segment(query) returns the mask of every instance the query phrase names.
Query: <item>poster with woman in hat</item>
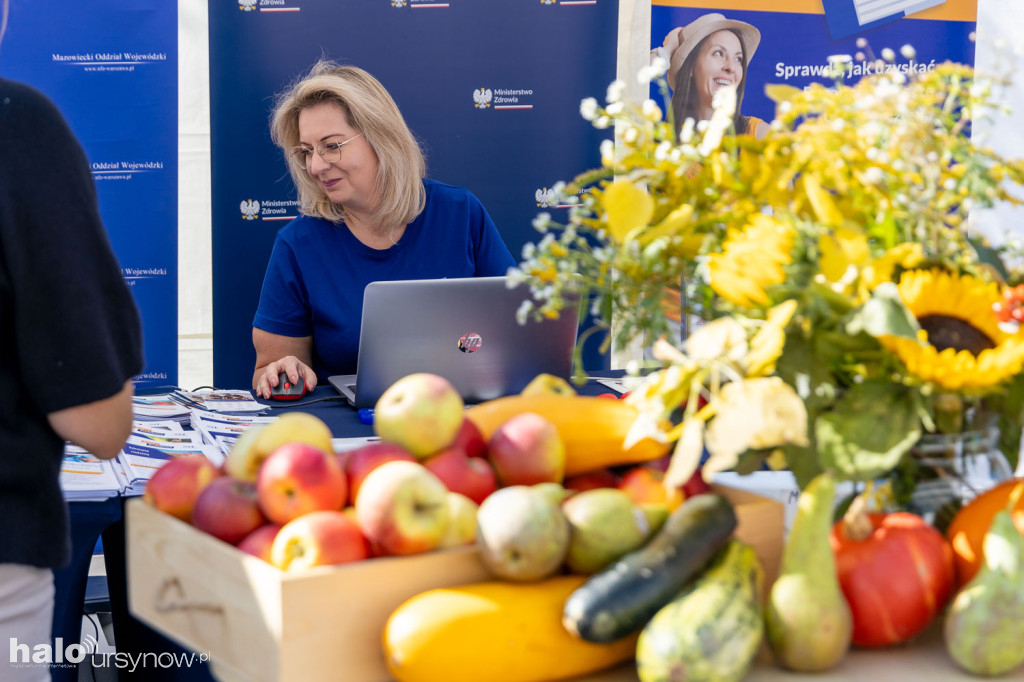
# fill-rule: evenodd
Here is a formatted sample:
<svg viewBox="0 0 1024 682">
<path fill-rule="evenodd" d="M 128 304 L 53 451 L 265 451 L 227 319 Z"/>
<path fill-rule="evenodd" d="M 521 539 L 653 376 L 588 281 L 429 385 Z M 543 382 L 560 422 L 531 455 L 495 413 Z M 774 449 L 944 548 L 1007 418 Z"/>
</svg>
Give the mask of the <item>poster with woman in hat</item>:
<svg viewBox="0 0 1024 682">
<path fill-rule="evenodd" d="M 832 84 L 833 77 L 829 59 L 837 55 L 847 55 L 852 63 L 844 77 L 855 80 L 872 73 L 885 61 L 883 68 L 920 71 L 947 60 L 972 65 L 976 57 L 973 37 L 977 24 L 977 0 L 945 0 L 936 6 L 909 14 L 904 10 L 894 16 L 835 31 L 839 2 L 827 0 L 775 0 L 772 4 L 753 0 L 651 0 L 650 57 L 661 56 L 668 65 L 666 76 L 671 95 L 670 109 L 678 132 L 689 117 L 697 122 L 711 118 L 713 93 L 725 87 L 736 88 L 735 133 L 763 137 L 770 129 L 769 123 L 774 117 L 774 103 L 765 95 L 765 85 L 781 84 L 804 88 L 813 83 Z M 657 85 L 652 85 L 651 97 L 660 102 Z M 900 50 L 909 44 L 913 50 Z"/>
</svg>

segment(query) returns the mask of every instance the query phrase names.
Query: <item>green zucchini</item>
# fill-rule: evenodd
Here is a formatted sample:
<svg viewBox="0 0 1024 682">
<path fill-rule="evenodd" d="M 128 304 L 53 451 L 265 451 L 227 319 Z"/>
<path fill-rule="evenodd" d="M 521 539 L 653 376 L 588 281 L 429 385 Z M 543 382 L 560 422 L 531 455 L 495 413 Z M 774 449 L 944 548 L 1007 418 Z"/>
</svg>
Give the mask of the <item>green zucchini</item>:
<svg viewBox="0 0 1024 682">
<path fill-rule="evenodd" d="M 690 580 L 701 572 L 728 541 L 738 524 L 731 502 L 718 494 L 708 493 L 690 497 L 670 515 L 658 533 L 643 547 L 628 554 L 593 576 L 571 594 L 564 607 L 563 624 L 568 631 L 585 640 L 596 643 L 607 643 L 640 631 L 655 613 L 672 600 Z"/>
<path fill-rule="evenodd" d="M 762 642 L 764 629 L 761 597 L 764 575 L 754 550 L 747 544 L 732 539 L 706 571 L 652 618 L 643 629 L 638 640 L 636 654 L 637 673 L 641 682 L 671 682 L 684 679 L 688 682 L 740 682 L 748 672 Z"/>
</svg>

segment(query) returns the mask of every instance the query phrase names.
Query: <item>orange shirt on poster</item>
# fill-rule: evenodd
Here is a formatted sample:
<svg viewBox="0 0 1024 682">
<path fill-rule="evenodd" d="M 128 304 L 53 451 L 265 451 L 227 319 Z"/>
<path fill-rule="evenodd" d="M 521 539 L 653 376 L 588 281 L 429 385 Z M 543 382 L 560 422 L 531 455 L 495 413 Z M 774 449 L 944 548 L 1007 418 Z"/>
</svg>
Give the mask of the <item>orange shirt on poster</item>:
<svg viewBox="0 0 1024 682">
<path fill-rule="evenodd" d="M 764 0 L 651 0 L 654 6 L 669 6 L 726 11 L 730 10 L 819 14 L 824 14 L 822 0 L 774 0 L 768 9 Z M 978 0 L 947 0 L 942 4 L 914 14 L 908 18 L 950 21 L 977 21 L 977 12 Z"/>
</svg>

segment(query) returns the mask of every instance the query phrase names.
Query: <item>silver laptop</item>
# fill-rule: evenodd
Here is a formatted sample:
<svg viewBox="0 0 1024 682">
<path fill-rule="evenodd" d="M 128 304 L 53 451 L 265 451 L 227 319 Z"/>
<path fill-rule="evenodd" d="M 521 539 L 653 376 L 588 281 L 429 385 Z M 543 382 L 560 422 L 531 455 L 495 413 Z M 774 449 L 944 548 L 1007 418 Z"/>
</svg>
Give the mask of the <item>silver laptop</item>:
<svg viewBox="0 0 1024 682">
<path fill-rule="evenodd" d="M 448 378 L 468 405 L 519 392 L 540 372 L 570 378 L 578 325 L 578 309 L 569 307 L 556 319 L 518 324 L 515 313 L 530 293 L 525 284 L 510 290 L 505 277 L 470 278 L 373 282 L 365 288 L 356 375 L 337 375 L 329 377 L 330 384 L 356 408 L 373 407 L 383 392 L 397 380 L 414 372 L 429 372 Z"/>
</svg>

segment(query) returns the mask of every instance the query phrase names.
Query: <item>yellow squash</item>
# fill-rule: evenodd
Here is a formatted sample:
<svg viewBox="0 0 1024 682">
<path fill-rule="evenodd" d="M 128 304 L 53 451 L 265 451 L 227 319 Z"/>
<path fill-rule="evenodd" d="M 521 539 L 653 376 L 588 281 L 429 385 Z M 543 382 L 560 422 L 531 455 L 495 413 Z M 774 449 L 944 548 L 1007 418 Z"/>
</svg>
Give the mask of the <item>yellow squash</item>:
<svg viewBox="0 0 1024 682">
<path fill-rule="evenodd" d="M 383 644 L 389 670 L 398 682 L 537 682 L 578 676 L 613 666 L 634 657 L 637 637 L 631 636 L 610 644 L 593 644 L 570 635 L 562 625 L 563 606 L 568 596 L 586 580 L 585 576 L 562 576 L 532 583 L 486 582 L 461 587 L 429 590 L 408 600 L 391 615 L 384 629 Z"/>
<path fill-rule="evenodd" d="M 486 440 L 503 423 L 511 417 L 524 412 L 534 412 L 548 419 L 556 426 L 566 448 L 566 477 L 604 467 L 647 462 L 669 453 L 670 445 L 646 438 L 627 449 L 623 448 L 625 438 L 638 414 L 636 408 L 622 401 L 588 396 L 549 395 L 509 396 L 482 403 L 467 410 L 467 416 L 480 428 Z"/>
</svg>

